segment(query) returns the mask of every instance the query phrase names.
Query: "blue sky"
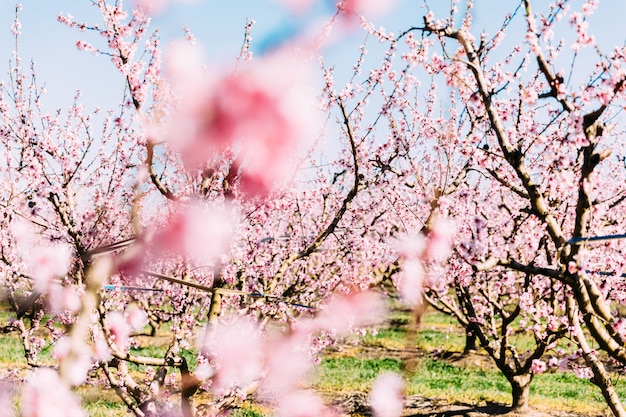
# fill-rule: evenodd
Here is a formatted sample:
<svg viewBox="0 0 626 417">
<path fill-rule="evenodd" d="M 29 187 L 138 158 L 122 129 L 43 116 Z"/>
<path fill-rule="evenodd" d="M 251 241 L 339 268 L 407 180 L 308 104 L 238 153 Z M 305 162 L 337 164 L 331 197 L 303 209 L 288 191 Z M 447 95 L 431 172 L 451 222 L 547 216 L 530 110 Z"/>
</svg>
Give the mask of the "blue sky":
<svg viewBox="0 0 626 417">
<path fill-rule="evenodd" d="M 99 106 L 108 107 L 115 104 L 120 92 L 122 80 L 106 57 L 77 51 L 75 47 L 76 40 L 90 37 L 57 23 L 56 18 L 59 12 L 70 13 L 80 21 L 96 22 L 98 17 L 89 0 L 25 0 L 21 17 L 23 34 L 20 43 L 21 57 L 27 61 L 33 58 L 37 64 L 39 83 L 45 82 L 48 93 L 45 99 L 50 107 L 68 106 L 78 88 L 83 92 L 83 100 L 87 107 Z M 240 49 L 246 18 L 254 18 L 257 22 L 253 31 L 254 43 L 257 49 L 274 41 L 282 33 L 297 28 L 316 17 L 293 18 L 272 1 L 257 0 L 199 1 L 195 4 L 183 4 L 170 8 L 163 14 L 155 18 L 153 24 L 161 28 L 162 37 L 165 42 L 182 36 L 181 26 L 188 24 L 206 51 L 206 55 L 211 61 L 231 64 Z M 622 44 L 626 37 L 626 27 L 623 22 L 626 11 L 626 3 L 622 0 L 603 1 L 591 22 L 591 32 L 604 43 Z M 419 24 L 425 12 L 422 0 L 399 0 L 395 12 L 373 19 L 378 24 L 395 33 L 414 24 Z M 518 0 L 476 0 L 475 22 L 477 27 L 493 33 L 505 13 L 515 8 Z M 6 0 L 0 2 L 0 80 L 7 78 L 8 62 L 14 46 L 10 30 L 16 4 L 12 1 Z M 356 47 L 364 37 L 359 33 L 328 51 L 330 61 L 349 71 L 358 53 Z M 317 19 L 329 12 L 328 0 L 323 0 L 315 9 Z M 449 3 L 444 0 L 430 1 L 441 8 L 440 17 Z M 548 1 L 535 1 L 537 10 Z M 579 5 L 582 1 L 574 1 L 573 5 Z"/>
</svg>

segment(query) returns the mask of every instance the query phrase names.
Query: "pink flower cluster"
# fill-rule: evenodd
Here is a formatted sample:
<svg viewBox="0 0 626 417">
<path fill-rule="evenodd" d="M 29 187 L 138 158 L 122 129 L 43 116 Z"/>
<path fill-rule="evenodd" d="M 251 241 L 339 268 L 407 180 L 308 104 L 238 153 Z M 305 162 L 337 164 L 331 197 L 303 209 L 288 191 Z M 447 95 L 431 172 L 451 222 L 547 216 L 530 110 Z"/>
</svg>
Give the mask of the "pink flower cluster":
<svg viewBox="0 0 626 417">
<path fill-rule="evenodd" d="M 306 376 L 313 366 L 313 360 L 309 353 L 312 334 L 331 330 L 339 334 L 344 334 L 356 326 L 364 326 L 379 322 L 387 311 L 381 295 L 369 292 L 362 292 L 334 298 L 317 317 L 304 321 L 289 333 L 276 335 L 263 334 L 255 321 L 246 317 L 236 317 L 209 328 L 200 343 L 200 348 L 204 356 L 210 359 L 210 365 L 201 367 L 203 376 L 210 378 L 211 390 L 219 395 L 234 389 L 243 389 L 263 378 L 262 394 L 272 398 L 278 397 L 277 411 L 279 415 L 287 417 L 306 416 L 335 415 L 332 411 L 324 406 L 323 401 L 317 395 L 297 389 L 299 382 Z M 386 401 L 387 394 L 384 392 L 375 398 Z"/>
<path fill-rule="evenodd" d="M 533 359 L 532 363 L 531 364 L 531 371 L 535 374 L 540 374 L 546 371 L 547 369 L 547 365 L 544 361 L 537 359 Z"/>
<path fill-rule="evenodd" d="M 181 203 L 175 206 L 173 212 L 168 218 L 166 226 L 155 234 L 152 240 L 154 250 L 156 255 L 183 255 L 191 264 L 209 266 L 213 264 L 219 256 L 224 254 L 228 251 L 233 231 L 233 225 L 237 223 L 232 208 L 227 204 L 223 206 L 207 204 L 200 202 L 189 202 L 185 204 Z"/>
<path fill-rule="evenodd" d="M 377 378 L 373 386 L 370 396 L 370 402 L 373 413 L 375 417 L 399 417 L 402 413 L 404 405 L 404 382 L 401 376 L 392 372 L 386 372 L 380 374 Z"/>
<path fill-rule="evenodd" d="M 136 6 L 146 12 L 154 14 L 158 14 L 163 12 L 170 4 L 175 3 L 193 3 L 197 0 L 133 0 Z"/>
<path fill-rule="evenodd" d="M 403 261 L 401 272 L 396 278 L 396 285 L 404 301 L 409 305 L 418 306 L 423 303 L 423 287 L 435 285 L 438 279 L 434 272 L 434 265 L 450 256 L 451 246 L 454 233 L 454 228 L 451 222 L 443 218 L 437 218 L 434 222 L 428 235 L 418 234 L 412 237 L 406 238 L 399 244 L 398 251 Z"/>
<path fill-rule="evenodd" d="M 70 247 L 62 243 L 53 243 L 46 242 L 44 238 L 38 234 L 36 229 L 26 222 L 20 221 L 13 223 L 11 231 L 15 239 L 16 247 L 20 254 L 29 274 L 33 281 L 34 291 L 43 294 L 49 291 L 56 284 L 53 279 L 64 277 L 70 268 L 71 264 L 72 254 Z M 57 297 L 51 301 L 59 301 L 59 305 L 50 305 L 54 309 L 64 310 L 68 306 L 62 305 L 65 301 L 66 296 L 61 296 L 58 292 L 59 288 L 55 288 Z M 69 297 L 72 294 L 64 294 Z"/>
<path fill-rule="evenodd" d="M 394 6 L 394 1 L 390 0 L 386 1 L 372 0 L 342 0 L 337 3 L 337 9 L 346 13 L 353 13 L 370 16 L 373 15 L 378 15 L 390 11 Z"/>
<path fill-rule="evenodd" d="M 130 337 L 132 331 L 139 331 L 148 323 L 147 314 L 135 304 L 130 304 L 124 313 L 117 311 L 109 312 L 106 317 L 106 321 L 108 326 L 108 330 L 113 340 L 112 341 L 117 348 L 121 351 L 125 351 L 129 346 Z"/>
<path fill-rule="evenodd" d="M 188 169 L 202 169 L 228 155 L 232 160 L 230 175 L 238 180 L 241 192 L 253 196 L 265 196 L 277 181 L 291 179 L 293 153 L 302 142 L 314 134 L 315 101 L 308 79 L 308 70 L 300 58 L 285 54 L 266 56 L 259 60 L 247 63 L 246 68 L 234 74 L 221 75 L 204 71 L 202 61 L 197 50 L 186 45 L 177 45 L 171 49 L 167 59 L 169 72 L 179 96 L 178 112 L 169 124 L 167 139 L 171 146 L 180 151 Z"/>
<path fill-rule="evenodd" d="M 33 372 L 27 380 L 22 395 L 22 416 L 27 417 L 82 417 L 86 414 L 81 407 L 79 399 L 73 394 L 61 380 L 58 373 L 55 370 L 47 368 L 40 368 Z"/>
</svg>

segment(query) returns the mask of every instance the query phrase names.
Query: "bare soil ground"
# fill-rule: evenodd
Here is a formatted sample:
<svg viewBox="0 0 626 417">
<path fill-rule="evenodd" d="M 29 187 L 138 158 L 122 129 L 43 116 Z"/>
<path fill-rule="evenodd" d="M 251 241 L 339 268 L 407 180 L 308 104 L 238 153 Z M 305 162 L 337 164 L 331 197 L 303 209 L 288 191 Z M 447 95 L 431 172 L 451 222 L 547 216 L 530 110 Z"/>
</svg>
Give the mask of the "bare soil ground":
<svg viewBox="0 0 626 417">
<path fill-rule="evenodd" d="M 556 412 L 548 412 L 536 410 L 530 410 L 522 414 L 510 412 L 510 407 L 503 404 L 491 403 L 478 406 L 459 402 L 454 404 L 449 401 L 428 398 L 420 395 L 406 397 L 403 417 L 491 417 L 495 416 L 512 417 L 575 417 L 590 416 L 573 413 L 564 412 L 560 411 Z M 368 403 L 367 395 L 362 393 L 356 393 L 332 399 L 332 403 L 338 408 L 348 415 L 368 417 L 372 416 Z"/>
</svg>

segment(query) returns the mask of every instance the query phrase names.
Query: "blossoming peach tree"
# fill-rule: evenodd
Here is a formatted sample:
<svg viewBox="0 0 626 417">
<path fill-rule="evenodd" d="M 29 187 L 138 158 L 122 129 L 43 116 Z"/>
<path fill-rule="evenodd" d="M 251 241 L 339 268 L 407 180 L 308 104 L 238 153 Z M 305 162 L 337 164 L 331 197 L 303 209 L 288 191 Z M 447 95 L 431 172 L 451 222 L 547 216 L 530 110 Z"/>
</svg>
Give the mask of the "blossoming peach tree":
<svg viewBox="0 0 626 417">
<path fill-rule="evenodd" d="M 120 74 L 120 105 L 111 110 L 85 110 L 78 92 L 70 109 L 47 113 L 35 66 L 23 64 L 19 51 L 19 12 L 12 27 L 17 47 L 7 79 L 0 84 L 1 197 L 3 297 L 13 314 L 4 331 L 19 333 L 31 372 L 23 382 L 20 413 L 25 416 L 85 414 L 71 388 L 87 381 L 113 390 L 136 416 L 218 414 L 252 393 L 273 405 L 280 416 L 331 415 L 335 412 L 298 383 L 312 370 L 315 355 L 353 329 L 381 322 L 386 308 L 378 285 L 389 280 L 418 317 L 428 303 L 456 317 L 494 361 L 512 385 L 513 409 L 526 409 L 532 376 L 555 364 L 572 367 L 598 385 L 615 415 L 625 415 L 606 368 L 607 359 L 624 364 L 620 240 L 591 244 L 588 236 L 619 234 L 624 190 L 614 179 L 625 169 L 620 149 L 620 112 L 623 105 L 623 50 L 619 47 L 605 54 L 589 33 L 587 20 L 599 3 L 587 0 L 579 11 L 563 0 L 536 14 L 527 0 L 519 4 L 494 35 L 477 32 L 472 23 L 473 5 L 468 1 L 462 14 L 454 2 L 443 20 L 426 7 L 422 21 L 396 36 L 365 19 L 380 10 L 381 1 L 345 0 L 333 7 L 327 23 L 254 58 L 249 47 L 253 22 L 248 22 L 239 58 L 233 65 L 207 62 L 189 30 L 181 41 L 162 49 L 157 31 L 150 30 L 150 16 L 167 8 L 167 1 L 92 2 L 103 21 L 84 23 L 65 13 L 57 20 L 78 31 L 99 34 L 92 43 L 79 39 L 77 48 L 108 58 Z M 364 33 L 366 41 L 347 77 L 323 55 L 331 31 Z M 402 409 L 402 379 L 385 373 L 374 385 L 370 403 L 376 416 L 398 416 Z M 587 80 L 559 68 L 593 45 L 598 56 Z M 306 13 L 314 1 L 280 0 L 293 14 Z M 532 333 L 535 343 L 529 350 L 519 351 L 514 333 Z M 379 62 L 368 58 L 368 42 L 384 46 Z M 165 340 L 162 352 L 145 348 L 156 335 Z M 563 337 L 575 343 L 578 351 L 563 353 L 559 348 Z M 573 27 L 570 38 L 554 42 L 554 33 L 568 30 Z M 606 357 L 591 349 L 591 340 L 606 353 Z M 511 29 L 520 20 L 524 30 Z M 579 355 L 585 362 L 567 362 Z"/>
<path fill-rule="evenodd" d="M 89 111 L 80 104 L 80 92 L 70 109 L 47 113 L 34 64 L 26 69 L 16 49 L 8 79 L 1 86 L 3 217 L 2 252 L 3 296 L 14 314 L 3 330 L 20 334 L 28 364 L 34 369 L 22 384 L 20 413 L 25 416 L 85 414 L 71 388 L 88 382 L 112 389 L 136 416 L 218 414 L 253 392 L 273 404 L 280 415 L 333 414 L 315 394 L 299 390 L 298 382 L 309 373 L 316 353 L 335 342 L 343 333 L 381 321 L 386 308 L 380 294 L 369 289 L 392 273 L 380 267 L 396 259 L 397 248 L 389 240 L 399 233 L 395 206 L 404 204 L 397 190 L 381 203 L 387 170 L 410 143 L 399 144 L 390 149 L 374 135 L 380 118 L 366 119 L 369 98 L 381 88 L 381 80 L 373 77 L 364 88 L 336 89 L 331 68 L 326 68 L 319 49 L 325 37 L 306 40 L 303 45 L 286 45 L 253 60 L 249 48 L 251 21 L 245 28 L 245 39 L 237 65 L 213 66 L 205 61 L 192 36 L 162 51 L 157 32 L 150 32 L 150 14 L 167 5 L 139 1 L 131 11 L 118 2 L 93 1 L 103 22 L 86 24 L 61 13 L 59 22 L 79 31 L 99 33 L 102 45 L 78 40 L 78 49 L 109 57 L 121 76 L 122 94 L 118 108 Z M 395 375 L 383 376 L 394 384 L 378 384 L 372 400 L 373 410 L 401 409 L 401 379 Z M 377 5 L 357 1 L 340 3 L 324 29 L 342 25 L 353 28 L 354 16 Z M 145 349 L 148 337 L 166 338 L 165 349 L 156 353 Z M 321 64 L 321 94 L 313 93 L 314 60 Z M 338 128 L 322 129 L 320 110 L 332 115 Z M 19 5 L 12 30 L 18 47 L 20 34 Z M 422 214 L 433 211 L 416 198 L 410 205 Z M 335 152 L 323 152 L 322 146 L 332 134 Z M 420 249 L 414 262 L 431 257 L 427 250 Z M 389 69 L 384 58 L 379 78 Z M 288 4 L 298 10 L 310 4 Z M 400 163 L 397 169 L 410 169 L 410 164 Z"/>
<path fill-rule="evenodd" d="M 426 287 L 426 297 L 434 306 L 455 316 L 491 357 L 512 385 L 513 408 L 521 410 L 528 407 L 528 387 L 534 375 L 545 371 L 548 365 L 569 368 L 598 386 L 614 415 L 625 415 L 613 386 L 615 376 L 608 372 L 607 364 L 624 364 L 622 249 L 624 188 L 621 179 L 624 173 L 621 113 L 624 106 L 624 47 L 599 44 L 591 33 L 590 20 L 600 3 L 588 0 L 581 5 L 561 0 L 545 6 L 524 0 L 504 18 L 501 28 L 491 35 L 476 30 L 473 24 L 473 2 L 466 2 L 464 12 L 457 11 L 457 2 L 442 16 L 431 10 L 420 23 L 406 30 L 391 43 L 392 50 L 403 40 L 408 51 L 402 56 L 447 89 L 445 118 L 455 123 L 454 138 L 469 137 L 470 147 L 454 147 L 468 160 L 467 179 L 453 192 L 449 210 L 457 225 L 453 258 L 444 265 L 445 279 Z M 516 332 L 532 333 L 535 342 L 530 348 L 518 346 Z M 562 350 L 569 341 L 578 347 L 574 352 Z M 594 65 L 579 66 L 582 59 Z"/>
</svg>

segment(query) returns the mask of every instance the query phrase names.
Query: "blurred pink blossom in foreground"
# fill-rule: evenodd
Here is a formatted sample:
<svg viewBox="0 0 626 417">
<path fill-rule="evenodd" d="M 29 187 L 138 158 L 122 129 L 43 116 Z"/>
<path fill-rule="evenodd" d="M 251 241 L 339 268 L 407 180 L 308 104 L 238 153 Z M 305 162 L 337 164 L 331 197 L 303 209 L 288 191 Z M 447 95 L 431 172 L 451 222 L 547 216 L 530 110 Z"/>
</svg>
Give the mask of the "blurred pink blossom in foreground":
<svg viewBox="0 0 626 417">
<path fill-rule="evenodd" d="M 335 2 L 332 0 L 325 0 L 329 3 L 335 4 L 338 10 L 349 13 L 355 13 L 365 15 L 371 17 L 391 11 L 395 7 L 396 1 L 394 0 L 346 0 Z M 311 10 L 311 9 L 315 4 L 315 0 L 275 0 L 273 1 L 284 6 L 292 12 L 298 14 L 303 14 Z"/>
<path fill-rule="evenodd" d="M 263 389 L 271 395 L 273 393 L 283 394 L 295 386 L 306 377 L 307 373 L 313 368 L 313 361 L 309 351 L 309 343 L 310 339 L 304 335 L 296 333 L 284 338 L 276 338 L 268 341 L 265 348 L 267 365 L 267 377 Z"/>
<path fill-rule="evenodd" d="M 194 3 L 198 0 L 133 0 L 136 6 L 140 8 L 144 11 L 149 13 L 156 14 L 163 12 L 167 8 L 169 4 L 174 3 Z"/>
<path fill-rule="evenodd" d="M 370 396 L 370 402 L 373 413 L 375 417 L 399 417 L 402 413 L 404 405 L 404 382 L 401 376 L 393 372 L 384 372 L 379 375 L 374 383 Z"/>
<path fill-rule="evenodd" d="M 312 8 L 315 3 L 315 0 L 274 0 L 274 2 L 278 3 L 289 9 L 292 12 L 298 14 L 303 14 L 307 12 Z"/>
<path fill-rule="evenodd" d="M 339 296 L 332 299 L 315 320 L 315 325 L 318 329 L 333 330 L 339 335 L 347 333 L 355 328 L 373 325 L 380 323 L 386 315 L 387 309 L 385 302 L 382 295 L 371 291 L 359 292 L 343 296 Z"/>
<path fill-rule="evenodd" d="M 312 336 L 321 331 L 332 331 L 341 335 L 357 327 L 371 325 L 383 321 L 387 308 L 381 295 L 373 292 L 362 292 L 340 297 L 336 296 L 318 316 L 299 325 L 292 333 L 269 336 L 263 336 L 256 322 L 249 318 L 240 317 L 208 327 L 204 340 L 200 340 L 200 348 L 204 356 L 210 359 L 214 369 L 205 366 L 202 370 L 206 377 L 212 377 L 212 389 L 218 393 L 235 388 L 244 388 L 257 380 L 264 379 L 264 394 L 277 394 L 284 395 L 293 391 L 298 382 L 305 378 L 313 365 L 313 359 L 310 354 Z"/>
<path fill-rule="evenodd" d="M 430 232 L 427 237 L 427 241 L 426 252 L 423 256 L 430 261 L 441 261 L 447 259 L 451 254 L 452 245 L 455 232 L 455 228 L 453 222 L 447 218 L 437 217 L 433 223 Z"/>
<path fill-rule="evenodd" d="M 72 362 L 72 366 L 67 368 L 69 371 L 65 377 L 68 382 L 73 386 L 77 386 L 85 382 L 87 375 L 93 364 L 91 356 L 92 349 L 85 342 L 74 342 L 76 348 L 72 353 L 72 342 L 69 337 L 65 336 L 57 340 L 53 352 L 53 356 L 60 362 L 70 359 Z M 73 357 L 69 359 L 69 357 L 73 352 Z"/>
<path fill-rule="evenodd" d="M 347 13 L 354 13 L 370 17 L 382 14 L 391 11 L 395 5 L 395 0 L 345 0 L 337 2 L 337 7 L 338 9 Z"/>
<path fill-rule="evenodd" d="M 401 298 L 403 302 L 409 305 L 421 305 L 423 301 L 423 295 L 425 272 L 422 263 L 418 260 L 412 259 L 404 262 L 400 271 L 394 279 L 396 287 L 400 293 Z"/>
<path fill-rule="evenodd" d="M 34 281 L 34 290 L 40 293 L 46 293 L 52 279 L 65 276 L 69 269 L 72 256 L 72 252 L 68 245 L 60 243 L 54 244 L 44 241 L 41 236 L 37 234 L 35 228 L 24 221 L 17 221 L 12 224 L 11 231 L 17 244 L 16 246 Z"/>
<path fill-rule="evenodd" d="M 233 158 L 231 173 L 239 173 L 241 190 L 248 195 L 265 195 L 277 180 L 287 180 L 291 177 L 294 150 L 315 132 L 315 99 L 310 78 L 310 69 L 301 58 L 287 53 L 273 54 L 249 62 L 234 74 L 221 74 L 204 70 L 201 55 L 198 50 L 186 44 L 172 46 L 167 58 L 168 70 L 179 98 L 178 112 L 170 122 L 166 139 L 172 146 L 180 151 L 189 169 L 201 169 L 227 151 Z"/>
<path fill-rule="evenodd" d="M 121 350 L 125 350 L 128 344 L 131 332 L 131 327 L 128 323 L 126 319 L 120 312 L 116 311 L 112 311 L 107 314 L 106 319 L 108 326 L 110 332 L 114 340 L 115 345 Z"/>
<path fill-rule="evenodd" d="M 236 222 L 229 205 L 220 206 L 208 204 L 201 202 L 192 202 L 194 203 L 179 204 L 169 218 L 165 227 L 154 235 L 153 242 L 157 253 L 164 253 L 182 255 L 194 264 L 203 266 L 212 265 L 218 257 L 228 251 L 233 231 L 233 226 Z"/>
<path fill-rule="evenodd" d="M 432 273 L 435 269 L 436 264 L 441 262 L 450 256 L 455 230 L 453 223 L 449 219 L 438 217 L 432 222 L 429 232 L 426 237 L 421 233 L 406 237 L 398 243 L 397 250 L 400 256 L 404 261 L 400 272 L 395 279 L 395 283 L 404 302 L 410 305 L 419 306 L 423 303 L 423 292 L 425 287 L 431 287 L 436 284 L 438 279 L 436 275 Z"/>
<path fill-rule="evenodd" d="M 58 374 L 55 370 L 48 368 L 39 368 L 32 373 L 27 379 L 22 395 L 22 417 L 83 417 L 85 414 L 81 407 L 79 400 L 61 380 Z"/>
<path fill-rule="evenodd" d="M 279 404 L 277 412 L 277 417 L 328 417 L 335 416 L 338 415 L 326 407 L 322 399 L 317 395 L 311 392 L 305 391 L 295 391 L 281 398 Z"/>
<path fill-rule="evenodd" d="M 4 381 L 0 382 L 0 411 L 0 415 L 4 417 L 14 417 L 15 413 L 13 409 L 13 399 L 15 388 L 11 383 Z"/>
<path fill-rule="evenodd" d="M 228 323 L 221 323 L 214 328 L 208 328 L 208 333 L 201 346 L 204 356 L 211 358 L 215 365 L 215 375 L 212 382 L 212 390 L 218 394 L 236 387 L 245 387 L 259 378 L 263 370 L 264 349 L 263 340 L 257 325 L 251 318 L 239 317 Z"/>
</svg>

